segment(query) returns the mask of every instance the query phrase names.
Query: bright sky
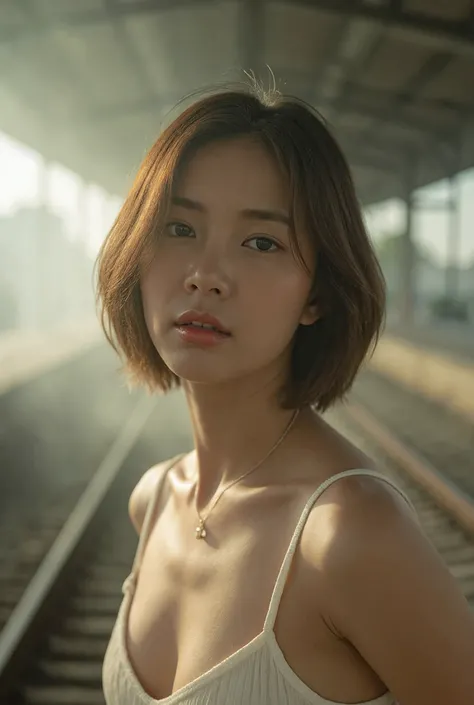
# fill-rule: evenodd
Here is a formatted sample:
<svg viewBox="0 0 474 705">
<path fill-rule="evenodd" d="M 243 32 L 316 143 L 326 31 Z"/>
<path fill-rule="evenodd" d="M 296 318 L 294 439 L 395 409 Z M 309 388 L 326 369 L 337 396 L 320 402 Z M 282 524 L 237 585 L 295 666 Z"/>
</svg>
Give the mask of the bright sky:
<svg viewBox="0 0 474 705">
<path fill-rule="evenodd" d="M 0 216 L 10 214 L 23 206 L 35 206 L 42 202 L 63 219 L 68 237 L 72 239 L 81 238 L 86 242 L 88 251 L 94 256 L 121 205 L 121 199 L 107 194 L 98 184 L 86 184 L 74 173 L 59 164 L 49 164 L 46 178 L 43 182 L 44 195 L 40 193 L 40 175 L 45 163 L 40 154 L 0 132 Z"/>
<path fill-rule="evenodd" d="M 42 156 L 0 132 L 0 216 L 11 213 L 23 205 L 35 205 L 43 201 L 64 220 L 68 236 L 72 238 L 82 237 L 86 241 L 89 252 L 94 256 L 121 206 L 121 199 L 107 193 L 96 184 L 84 184 L 77 175 L 58 164 L 49 165 L 44 196 L 40 198 L 39 187 L 41 182 L 39 176 L 44 166 Z M 427 246 L 440 264 L 445 264 L 449 226 L 449 213 L 444 211 L 418 211 L 414 217 L 414 237 Z M 474 261 L 474 168 L 458 176 L 460 188 L 460 263 L 467 264 Z M 400 202 L 392 200 L 367 210 L 366 217 L 369 229 L 374 238 L 402 230 L 404 222 L 404 208 Z M 423 199 L 441 201 L 448 193 L 448 182 L 440 182 L 417 192 Z"/>
<path fill-rule="evenodd" d="M 419 209 L 414 212 L 413 219 L 413 231 L 415 239 L 424 245 L 441 264 L 445 265 L 450 224 L 450 215 L 448 210 L 437 210 Z M 468 265 L 474 262 L 474 168 L 461 173 L 457 177 L 459 192 L 459 261 L 462 266 Z M 403 231 L 405 222 L 405 207 L 400 201 L 394 199 L 368 209 L 366 213 L 366 219 L 370 231 L 375 238 L 381 234 L 398 232 Z M 449 197 L 450 189 L 448 180 L 443 180 L 417 191 L 416 198 L 425 202 L 445 203 Z"/>
</svg>

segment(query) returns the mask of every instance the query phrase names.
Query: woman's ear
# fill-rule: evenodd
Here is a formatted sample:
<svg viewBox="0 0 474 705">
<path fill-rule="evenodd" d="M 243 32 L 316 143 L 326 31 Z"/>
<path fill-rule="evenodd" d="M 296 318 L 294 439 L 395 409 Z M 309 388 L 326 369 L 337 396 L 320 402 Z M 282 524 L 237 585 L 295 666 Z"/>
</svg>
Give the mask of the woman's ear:
<svg viewBox="0 0 474 705">
<path fill-rule="evenodd" d="M 318 304 L 313 300 L 313 302 L 306 305 L 299 322 L 302 325 L 311 325 L 317 321 L 321 316 Z"/>
</svg>

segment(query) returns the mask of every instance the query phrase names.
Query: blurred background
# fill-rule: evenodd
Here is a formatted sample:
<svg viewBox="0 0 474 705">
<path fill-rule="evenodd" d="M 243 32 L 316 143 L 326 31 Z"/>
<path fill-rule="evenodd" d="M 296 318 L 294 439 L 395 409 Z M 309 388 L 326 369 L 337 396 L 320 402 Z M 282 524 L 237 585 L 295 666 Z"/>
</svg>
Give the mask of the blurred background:
<svg viewBox="0 0 474 705">
<path fill-rule="evenodd" d="M 49 636 L 28 682 L 14 680 L 23 662 L 19 648 L 45 632 L 37 624 L 54 594 L 80 544 L 90 547 L 91 526 L 108 491 L 125 467 L 126 490 L 116 490 L 112 504 L 123 528 L 128 490 L 148 465 L 192 447 L 189 423 L 181 394 L 149 402 L 141 391 L 129 392 L 118 372 L 118 361 L 104 343 L 96 320 L 92 270 L 95 256 L 122 203 L 140 163 L 178 99 L 198 88 L 244 79 L 248 70 L 265 84 L 308 100 L 327 118 L 350 163 L 368 227 L 388 283 L 388 327 L 375 355 L 362 373 L 347 404 L 329 418 L 405 483 L 426 513 L 442 511 L 443 520 L 432 520 L 443 544 L 458 547 L 451 564 L 469 600 L 474 594 L 474 357 L 474 0 L 0 0 L 0 548 L 0 696 L 8 691 L 1 703 L 59 703 L 66 689 L 69 703 L 101 703 L 99 663 L 116 613 L 118 580 L 109 580 L 109 603 L 103 595 L 105 570 L 121 576 L 131 560 L 135 537 L 124 538 L 109 516 L 101 555 L 82 564 L 88 591 L 64 607 L 62 632 Z M 37 575 L 49 555 L 49 582 Z M 458 526 L 461 546 L 445 534 Z M 424 470 L 406 460 L 415 453 Z"/>
<path fill-rule="evenodd" d="M 472 3 L 468 0 L 446 2 L 429 0 L 328 2 L 265 2 L 258 0 L 235 2 L 165 2 L 158 0 L 89 0 L 80 3 L 64 0 L 1 1 L 0 98 L 0 284 L 1 290 L 0 331 L 39 330 L 92 314 L 90 264 L 116 213 L 142 158 L 159 133 L 163 118 L 178 99 L 198 87 L 244 78 L 243 69 L 253 70 L 264 83 L 271 84 L 270 66 L 280 90 L 301 96 L 317 107 L 331 124 L 351 163 L 368 223 L 388 280 L 391 321 L 457 320 L 472 327 L 474 288 L 474 183 L 473 92 Z"/>
</svg>

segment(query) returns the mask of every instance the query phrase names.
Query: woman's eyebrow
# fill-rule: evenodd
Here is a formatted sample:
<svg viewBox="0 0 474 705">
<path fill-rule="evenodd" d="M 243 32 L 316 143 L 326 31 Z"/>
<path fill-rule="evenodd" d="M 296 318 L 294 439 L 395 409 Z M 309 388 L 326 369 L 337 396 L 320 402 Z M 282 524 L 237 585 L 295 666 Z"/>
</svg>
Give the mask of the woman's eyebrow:
<svg viewBox="0 0 474 705">
<path fill-rule="evenodd" d="M 290 216 L 283 212 L 270 209 L 250 208 L 239 211 L 243 218 L 254 220 L 273 221 L 282 223 L 288 226 L 291 226 Z M 172 204 L 178 206 L 201 212 L 207 212 L 205 205 L 197 201 L 188 198 L 177 196 L 172 196 Z"/>
<path fill-rule="evenodd" d="M 290 217 L 286 214 L 280 211 L 276 211 L 268 209 L 257 209 L 254 208 L 250 209 L 245 209 L 241 211 L 242 216 L 247 219 L 269 221 L 273 221 L 282 223 L 288 226 L 292 225 L 291 224 Z"/>
<path fill-rule="evenodd" d="M 206 212 L 207 211 L 206 207 L 202 204 L 198 202 L 188 198 L 177 196 L 172 196 L 171 201 L 172 204 L 178 206 L 202 212 Z"/>
</svg>

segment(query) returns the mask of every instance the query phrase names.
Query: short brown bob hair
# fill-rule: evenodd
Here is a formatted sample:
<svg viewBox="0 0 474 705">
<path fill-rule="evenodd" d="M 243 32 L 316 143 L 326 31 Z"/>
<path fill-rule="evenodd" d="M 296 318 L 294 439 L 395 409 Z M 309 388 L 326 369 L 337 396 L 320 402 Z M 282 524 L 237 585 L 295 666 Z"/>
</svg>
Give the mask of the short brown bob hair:
<svg viewBox="0 0 474 705">
<path fill-rule="evenodd" d="M 280 402 L 286 409 L 311 405 L 322 412 L 346 394 L 369 350 L 377 341 L 384 320 L 385 302 L 385 284 L 378 262 L 367 234 L 348 165 L 336 141 L 317 112 L 301 100 L 275 92 L 268 94 L 253 86 L 222 89 L 200 98 L 185 109 L 161 134 L 144 159 L 134 183 L 98 255 L 97 301 L 101 303 L 100 319 L 107 339 L 122 358 L 132 383 L 144 384 L 148 389 L 166 391 L 180 385 L 180 380 L 165 364 L 153 344 L 146 326 L 140 290 L 140 270 L 165 217 L 177 172 L 198 148 L 213 141 L 249 136 L 259 139 L 269 149 L 288 176 L 291 200 L 292 238 L 295 254 L 300 255 L 296 233 L 300 226 L 314 240 L 316 256 L 312 294 L 322 315 L 313 325 L 298 327 L 294 337 L 289 375 L 280 395 Z"/>
</svg>

